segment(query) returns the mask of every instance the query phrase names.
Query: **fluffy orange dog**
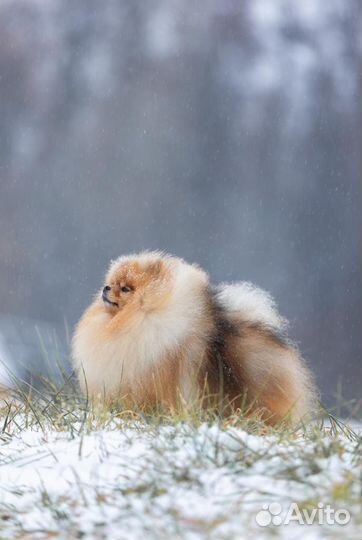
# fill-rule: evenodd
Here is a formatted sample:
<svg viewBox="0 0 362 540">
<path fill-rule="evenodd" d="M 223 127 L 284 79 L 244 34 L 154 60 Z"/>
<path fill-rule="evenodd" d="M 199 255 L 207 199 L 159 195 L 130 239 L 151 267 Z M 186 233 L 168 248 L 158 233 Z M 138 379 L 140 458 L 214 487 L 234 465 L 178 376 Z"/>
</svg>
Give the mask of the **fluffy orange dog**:
<svg viewBox="0 0 362 540">
<path fill-rule="evenodd" d="M 73 339 L 73 360 L 82 390 L 94 400 L 100 400 L 110 405 L 120 400 L 133 406 L 148 410 L 160 404 L 172 408 L 198 399 L 202 406 L 217 406 L 228 413 L 240 407 L 252 413 L 259 412 L 266 422 L 273 424 L 285 419 L 295 422 L 308 412 L 315 401 L 315 393 L 313 380 L 298 351 L 285 337 L 286 322 L 277 312 L 272 299 L 268 294 L 246 282 L 222 285 L 215 289 L 211 287 L 206 273 L 199 266 L 187 264 L 184 260 L 157 252 L 145 252 L 140 254 L 121 257 L 111 263 L 104 285 L 78 323 Z"/>
</svg>

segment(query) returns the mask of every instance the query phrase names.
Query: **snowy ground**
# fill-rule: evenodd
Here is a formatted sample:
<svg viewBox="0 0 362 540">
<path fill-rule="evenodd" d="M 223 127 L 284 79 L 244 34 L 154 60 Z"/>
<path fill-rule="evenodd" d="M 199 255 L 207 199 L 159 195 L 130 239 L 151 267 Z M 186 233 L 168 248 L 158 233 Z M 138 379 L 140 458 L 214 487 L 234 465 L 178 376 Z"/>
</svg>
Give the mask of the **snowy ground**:
<svg viewBox="0 0 362 540">
<path fill-rule="evenodd" d="M 5 414 L 0 419 L 0 540 L 33 538 L 136 539 L 204 539 L 227 540 L 253 538 L 312 539 L 362 539 L 361 492 L 361 462 L 362 438 L 358 433 L 345 429 L 312 429 L 307 433 L 274 433 L 264 436 L 253 435 L 240 428 L 216 424 L 173 422 L 157 425 L 140 420 L 84 418 L 83 422 L 48 424 L 35 411 Z M 318 525 L 318 513 L 312 525 L 298 523 L 294 518 L 288 525 L 283 523 L 292 502 L 297 503 L 300 512 L 319 512 L 323 523 Z M 348 524 L 328 524 L 324 510 L 329 505 L 337 512 L 339 521 L 345 521 L 347 511 L 351 514 Z M 265 506 L 275 503 L 271 508 L 273 517 Z"/>
</svg>

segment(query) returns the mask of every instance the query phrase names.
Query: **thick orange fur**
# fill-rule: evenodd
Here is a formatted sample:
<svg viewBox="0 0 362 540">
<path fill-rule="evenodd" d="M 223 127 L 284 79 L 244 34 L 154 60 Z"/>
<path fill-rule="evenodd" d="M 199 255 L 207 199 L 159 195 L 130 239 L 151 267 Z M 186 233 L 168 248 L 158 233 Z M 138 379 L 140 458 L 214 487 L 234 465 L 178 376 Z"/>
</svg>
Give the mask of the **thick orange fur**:
<svg viewBox="0 0 362 540">
<path fill-rule="evenodd" d="M 82 390 L 94 400 L 100 400 L 109 406 L 121 400 L 130 406 L 149 410 L 160 404 L 175 409 L 179 403 L 199 402 L 204 406 L 216 406 L 224 412 L 231 412 L 240 407 L 252 413 L 258 411 L 266 422 L 273 424 L 288 419 L 294 422 L 309 412 L 315 401 L 315 391 L 312 378 L 297 349 L 284 337 L 285 321 L 279 316 L 271 299 L 266 293 L 246 283 L 222 286 L 216 290 L 211 288 L 206 273 L 197 266 L 188 264 L 184 260 L 155 252 L 117 258 L 111 265 L 105 279 L 105 287 L 97 295 L 78 323 L 73 339 L 73 360 Z"/>
</svg>

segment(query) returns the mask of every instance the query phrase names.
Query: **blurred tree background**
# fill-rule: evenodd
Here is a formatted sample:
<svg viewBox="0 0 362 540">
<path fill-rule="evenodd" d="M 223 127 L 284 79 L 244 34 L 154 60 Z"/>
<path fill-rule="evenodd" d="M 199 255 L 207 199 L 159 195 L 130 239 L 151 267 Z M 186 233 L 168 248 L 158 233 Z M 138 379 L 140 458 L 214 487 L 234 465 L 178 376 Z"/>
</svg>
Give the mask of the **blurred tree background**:
<svg viewBox="0 0 362 540">
<path fill-rule="evenodd" d="M 361 398 L 362 377 L 362 325 L 361 224 L 362 62 L 361 2 L 357 0 L 210 0 L 201 3 L 194 0 L 104 0 L 27 0 L 3 0 L 0 5 L 0 313 L 22 319 L 41 320 L 60 328 L 66 319 L 71 327 L 100 285 L 110 257 L 147 248 L 164 249 L 206 267 L 213 281 L 248 279 L 272 292 L 284 314 L 292 320 L 292 332 L 317 377 L 325 403 L 333 404 L 340 381 L 345 398 Z"/>
</svg>

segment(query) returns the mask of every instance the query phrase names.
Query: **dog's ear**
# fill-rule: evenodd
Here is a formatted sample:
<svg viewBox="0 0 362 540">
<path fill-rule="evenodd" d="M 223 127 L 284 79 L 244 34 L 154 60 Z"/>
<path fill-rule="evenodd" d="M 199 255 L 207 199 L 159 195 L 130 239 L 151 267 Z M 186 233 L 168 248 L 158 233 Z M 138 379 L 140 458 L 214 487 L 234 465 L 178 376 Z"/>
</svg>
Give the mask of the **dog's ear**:
<svg viewBox="0 0 362 540">
<path fill-rule="evenodd" d="M 164 266 L 161 260 L 158 260 L 151 263 L 150 264 L 147 268 L 147 272 L 152 275 L 152 277 L 156 278 L 160 276 L 163 272 L 164 268 Z"/>
</svg>

